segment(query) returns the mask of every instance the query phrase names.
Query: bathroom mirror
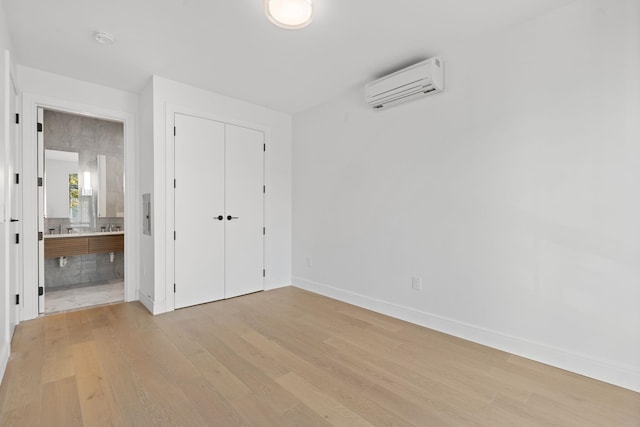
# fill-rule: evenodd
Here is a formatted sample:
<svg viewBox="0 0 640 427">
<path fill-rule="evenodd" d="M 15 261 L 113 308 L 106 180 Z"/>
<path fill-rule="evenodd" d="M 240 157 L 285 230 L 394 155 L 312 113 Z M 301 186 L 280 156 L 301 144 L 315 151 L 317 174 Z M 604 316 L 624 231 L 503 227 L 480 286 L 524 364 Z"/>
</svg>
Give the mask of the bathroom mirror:
<svg viewBox="0 0 640 427">
<path fill-rule="evenodd" d="M 124 166 L 123 157 L 116 155 L 79 153 L 68 151 L 45 149 L 45 218 L 68 218 L 72 223 L 83 224 L 91 224 L 95 222 L 95 218 L 118 217 L 124 217 Z"/>
<path fill-rule="evenodd" d="M 119 156 L 99 154 L 97 156 L 98 202 L 98 217 L 124 217 L 124 165 L 123 158 Z"/>
<path fill-rule="evenodd" d="M 79 180 L 78 171 L 79 153 L 46 149 L 45 154 L 45 216 L 49 218 L 72 218 L 78 214 L 79 206 Z"/>
</svg>

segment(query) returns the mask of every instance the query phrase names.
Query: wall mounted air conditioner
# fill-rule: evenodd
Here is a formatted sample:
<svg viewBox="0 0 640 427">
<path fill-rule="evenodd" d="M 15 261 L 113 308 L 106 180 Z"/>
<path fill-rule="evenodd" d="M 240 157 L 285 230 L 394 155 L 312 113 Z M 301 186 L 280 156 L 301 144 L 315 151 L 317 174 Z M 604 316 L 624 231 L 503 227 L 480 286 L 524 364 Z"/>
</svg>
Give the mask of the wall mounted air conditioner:
<svg viewBox="0 0 640 427">
<path fill-rule="evenodd" d="M 380 109 L 384 108 L 428 95 L 440 92 L 444 89 L 444 84 L 443 61 L 438 57 L 433 57 L 410 66 L 378 79 L 365 85 L 365 100 L 375 109 Z"/>
</svg>

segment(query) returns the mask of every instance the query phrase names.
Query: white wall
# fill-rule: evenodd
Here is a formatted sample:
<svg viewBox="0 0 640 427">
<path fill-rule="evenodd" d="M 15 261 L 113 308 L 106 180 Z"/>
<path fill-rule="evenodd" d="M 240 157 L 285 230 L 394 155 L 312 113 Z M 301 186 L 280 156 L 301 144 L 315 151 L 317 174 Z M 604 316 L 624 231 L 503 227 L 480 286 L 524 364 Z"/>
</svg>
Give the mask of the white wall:
<svg viewBox="0 0 640 427">
<path fill-rule="evenodd" d="M 139 171 L 140 177 L 140 194 L 153 194 L 154 176 L 154 143 L 153 122 L 154 118 L 153 113 L 153 80 L 151 77 L 148 83 L 145 87 L 140 96 L 140 167 Z M 140 263 L 139 267 L 140 281 L 140 292 L 139 299 L 149 310 L 153 312 L 154 279 L 154 232 L 151 236 L 142 234 L 140 240 Z M 153 214 L 151 220 L 153 225 L 155 222 L 155 214 Z M 142 203 L 142 196 L 140 196 L 140 203 Z M 151 200 L 152 205 L 155 200 Z"/>
<path fill-rule="evenodd" d="M 22 128 L 23 144 L 24 177 L 22 182 L 24 191 L 23 207 L 24 211 L 24 284 L 24 307 L 22 319 L 29 319 L 37 316 L 37 230 L 35 226 L 37 222 L 36 163 L 37 159 L 36 144 L 36 114 L 37 106 L 54 109 L 59 109 L 78 114 L 87 114 L 123 122 L 125 137 L 125 178 L 126 182 L 125 207 L 126 211 L 125 224 L 125 280 L 127 288 L 126 300 L 137 299 L 139 282 L 138 265 L 139 245 L 141 226 L 137 162 L 139 158 L 138 131 L 139 95 L 23 66 L 18 66 L 18 81 L 23 94 Z"/>
<path fill-rule="evenodd" d="M 254 124 L 268 129 L 267 151 L 265 158 L 265 181 L 267 188 L 265 203 L 265 224 L 268 232 L 265 241 L 265 261 L 267 272 L 265 283 L 266 290 L 289 285 L 291 278 L 291 116 L 259 106 L 159 77 L 153 76 L 153 151 L 146 145 L 142 158 L 153 158 L 153 189 L 152 193 L 153 215 L 153 265 L 146 258 L 147 265 L 142 267 L 147 270 L 153 269 L 153 292 L 144 285 L 149 300 L 144 304 L 155 314 L 173 309 L 173 274 L 172 263 L 167 254 L 173 244 L 170 229 L 172 222 L 171 214 L 173 209 L 166 196 L 166 192 L 172 188 L 172 176 L 168 172 L 171 168 L 167 160 L 167 129 L 172 129 L 173 124 L 167 122 L 167 110 L 172 110 L 223 117 L 229 120 Z M 147 128 L 142 134 L 151 134 Z"/>
<path fill-rule="evenodd" d="M 7 178 L 9 146 L 9 127 L 11 120 L 9 108 L 9 102 L 10 66 L 7 62 L 8 55 L 5 54 L 11 47 L 3 4 L 0 1 L 0 381 L 2 380 L 8 359 L 10 343 L 9 308 L 10 300 L 9 296 L 8 257 L 9 226 L 7 205 L 9 192 L 9 182 Z"/>
<path fill-rule="evenodd" d="M 640 391 L 640 196 L 640 6 L 636 0 L 583 0 L 508 30 L 441 53 L 446 63 L 446 92 L 379 113 L 365 107 L 360 86 L 335 100 L 294 116 L 294 209 L 293 280 L 296 285 L 505 350 Z M 422 291 L 411 290 L 411 276 L 422 277 Z"/>
</svg>

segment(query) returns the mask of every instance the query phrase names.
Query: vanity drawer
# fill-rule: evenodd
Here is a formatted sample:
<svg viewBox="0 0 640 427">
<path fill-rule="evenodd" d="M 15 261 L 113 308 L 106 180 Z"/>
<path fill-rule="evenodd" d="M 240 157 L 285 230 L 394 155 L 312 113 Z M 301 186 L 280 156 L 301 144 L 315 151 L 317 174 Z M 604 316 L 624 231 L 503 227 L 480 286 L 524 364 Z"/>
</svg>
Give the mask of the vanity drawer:
<svg viewBox="0 0 640 427">
<path fill-rule="evenodd" d="M 68 256 L 83 255 L 88 253 L 89 241 L 89 237 L 71 237 L 67 238 L 44 239 L 45 258 L 52 258 L 64 256 Z"/>
<path fill-rule="evenodd" d="M 69 237 L 49 238 L 45 239 L 44 245 L 45 249 L 45 258 L 53 258 L 65 256 L 74 256 L 90 254 L 124 251 L 124 234 L 116 235 L 94 236 L 78 237 Z"/>
<path fill-rule="evenodd" d="M 110 235 L 106 236 L 98 236 L 90 237 L 88 243 L 88 253 L 90 254 L 110 252 L 115 252 L 124 251 L 124 235 Z"/>
</svg>

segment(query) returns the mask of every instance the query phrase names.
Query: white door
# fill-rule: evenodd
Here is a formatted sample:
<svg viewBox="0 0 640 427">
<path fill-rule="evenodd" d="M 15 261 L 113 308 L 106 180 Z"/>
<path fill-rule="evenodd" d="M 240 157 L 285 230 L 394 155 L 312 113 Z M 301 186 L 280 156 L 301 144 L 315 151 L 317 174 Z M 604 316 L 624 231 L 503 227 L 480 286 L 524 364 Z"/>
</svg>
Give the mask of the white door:
<svg viewBox="0 0 640 427">
<path fill-rule="evenodd" d="M 37 140 L 38 160 L 37 164 L 38 188 L 38 234 L 39 238 L 38 247 L 38 313 L 42 314 L 45 310 L 44 286 L 45 280 L 45 276 L 44 241 L 43 237 L 44 227 L 44 188 L 43 184 L 44 180 L 44 112 L 43 108 L 38 107 L 37 112 Z"/>
<path fill-rule="evenodd" d="M 23 298 L 21 289 L 22 287 L 22 200 L 20 188 L 21 172 L 21 154 L 19 149 L 18 136 L 18 120 L 14 120 L 10 130 L 10 139 L 9 143 L 10 151 L 9 157 L 10 201 L 10 248 L 9 253 L 10 301 L 11 307 L 9 311 L 10 323 L 10 334 L 12 335 L 19 318 L 19 310 L 21 306 Z M 11 78 L 11 87 L 12 93 L 9 94 L 10 108 L 10 118 L 17 117 L 17 99 L 18 95 L 15 83 Z"/>
<path fill-rule="evenodd" d="M 264 140 L 263 132 L 252 129 L 226 124 L 225 187 L 226 225 L 225 242 L 225 299 L 263 290 L 264 248 L 263 228 L 264 224 L 263 206 L 264 196 L 263 188 L 264 182 L 263 170 L 264 154 L 263 148 Z"/>
<path fill-rule="evenodd" d="M 224 215 L 224 169 L 225 131 L 223 123 L 184 115 L 176 114 L 175 119 L 176 134 L 175 139 L 175 232 L 175 309 L 217 300 L 224 298 L 224 229 L 226 221 Z"/>
<path fill-rule="evenodd" d="M 264 290 L 264 239 L 263 232 L 264 134 L 259 131 L 211 120 L 175 114 L 175 211 L 175 309 Z"/>
</svg>

